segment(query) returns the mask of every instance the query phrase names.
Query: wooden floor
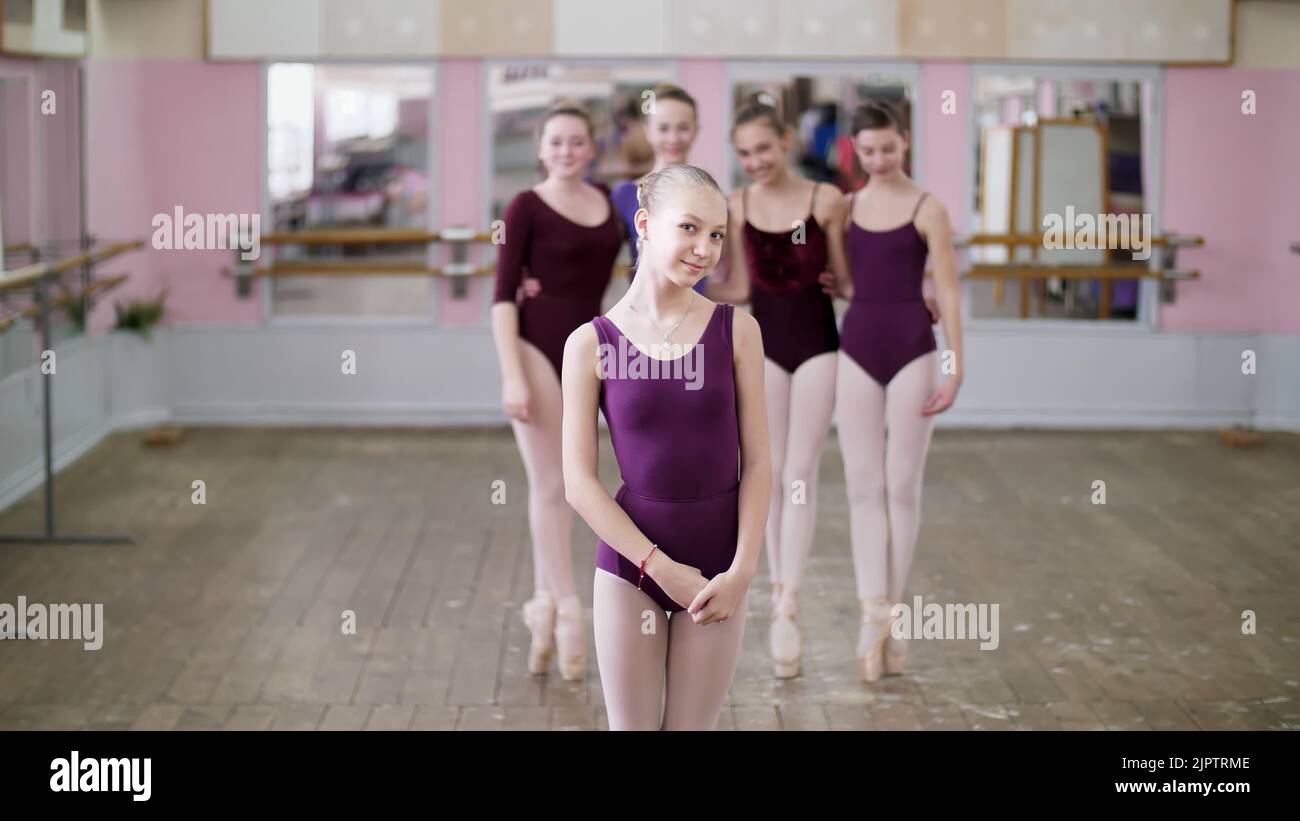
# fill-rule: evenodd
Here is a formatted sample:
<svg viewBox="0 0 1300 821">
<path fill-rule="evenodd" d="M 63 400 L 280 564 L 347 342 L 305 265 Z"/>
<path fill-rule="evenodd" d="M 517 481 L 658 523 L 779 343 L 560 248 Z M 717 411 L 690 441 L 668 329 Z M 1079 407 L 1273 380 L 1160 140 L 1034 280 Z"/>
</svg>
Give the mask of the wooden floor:
<svg viewBox="0 0 1300 821">
<path fill-rule="evenodd" d="M 91 653 L 73 641 L 0 640 L 0 728 L 594 729 L 606 726 L 594 657 L 585 684 L 526 674 L 527 635 L 516 609 L 533 591 L 522 468 L 509 431 L 193 429 L 174 450 L 145 449 L 137 432 L 113 435 L 57 478 L 62 531 L 127 531 L 138 540 L 126 546 L 0 545 L 0 602 L 103 602 L 106 625 L 104 648 Z M 1300 436 L 1269 434 L 1259 450 L 1231 450 L 1210 433 L 938 432 L 925 481 L 924 520 L 909 592 L 934 602 L 999 604 L 1001 647 L 982 652 L 974 641 L 913 641 L 909 673 L 868 687 L 857 681 L 853 653 L 857 630 L 842 465 L 834 440 L 823 462 L 818 528 L 803 595 L 806 656 L 802 679 L 774 681 L 767 658 L 768 582 L 761 574 L 752 588 L 745 651 L 722 722 L 725 729 L 1300 729 Z M 590 601 L 594 536 L 575 520 L 575 557 L 583 599 Z M 0 533 L 40 528 L 39 493 L 0 516 Z M 604 439 L 602 473 L 612 489 L 617 473 Z M 341 612 L 356 611 L 357 635 L 342 634 Z M 192 482 L 206 482 L 207 505 L 191 504 Z M 495 480 L 506 481 L 507 505 L 490 503 Z M 1242 612 L 1255 612 L 1258 634 L 1242 635 Z M 1106 505 L 1091 503 L 1093 481 L 1106 481 Z"/>
</svg>

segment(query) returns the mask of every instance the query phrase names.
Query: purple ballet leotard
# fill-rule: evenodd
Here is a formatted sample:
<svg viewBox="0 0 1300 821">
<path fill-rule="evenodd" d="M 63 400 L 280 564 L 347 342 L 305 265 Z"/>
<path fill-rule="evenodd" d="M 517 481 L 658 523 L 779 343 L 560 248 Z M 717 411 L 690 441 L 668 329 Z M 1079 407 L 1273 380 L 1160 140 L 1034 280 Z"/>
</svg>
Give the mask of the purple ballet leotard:
<svg viewBox="0 0 1300 821">
<path fill-rule="evenodd" d="M 600 406 L 607 422 L 623 483 L 614 498 L 646 537 L 670 558 L 698 569 L 707 580 L 729 569 L 737 550 L 739 503 L 739 428 L 732 351 L 733 305 L 717 305 L 697 345 L 683 356 L 694 359 L 694 372 L 684 367 L 667 375 L 662 369 L 656 378 L 633 378 L 632 359 L 649 357 L 627 341 L 627 372 L 620 373 L 607 363 L 601 383 Z M 596 567 L 637 585 L 640 568 L 601 539 L 597 549 Z M 623 333 L 607 317 L 593 319 L 603 350 L 616 361 Z M 646 575 L 641 589 L 669 613 L 685 610 Z"/>
<path fill-rule="evenodd" d="M 792 238 L 793 231 L 771 232 L 758 229 L 749 222 L 747 200 L 748 188 L 743 189 L 744 210 L 743 243 L 752 286 L 750 299 L 753 314 L 760 327 L 766 357 L 790 374 L 811 357 L 837 350 L 840 344 L 832 298 L 822 290 L 819 280 L 820 274 L 828 269 L 828 249 L 826 233 L 813 214 L 816 192 L 815 185 L 809 215 L 806 220 L 804 243 L 794 243 Z"/>
<path fill-rule="evenodd" d="M 922 285 L 928 248 L 915 226 L 915 217 L 925 196 L 923 192 L 908 223 L 887 231 L 869 231 L 862 228 L 850 217 L 847 232 L 846 247 L 854 289 L 853 300 L 844 319 L 841 335 L 841 349 L 880 385 L 887 385 L 903 367 L 920 356 L 937 349 L 930 314 L 922 299 Z"/>
<path fill-rule="evenodd" d="M 629 270 L 629 280 L 634 278 L 639 255 L 637 249 L 637 232 L 635 224 L 635 215 L 639 208 L 637 197 L 637 183 L 633 181 L 624 181 L 615 186 L 611 195 L 611 199 L 618 211 L 623 221 L 631 255 L 631 266 Z M 700 279 L 693 288 L 697 292 L 703 294 L 708 277 L 707 276 Z"/>
<path fill-rule="evenodd" d="M 609 283 L 622 238 L 615 209 L 611 206 L 606 220 L 597 226 L 584 226 L 569 219 L 553 209 L 534 191 L 530 189 L 520 193 L 510 203 L 503 214 L 506 241 L 499 248 L 494 302 L 512 302 L 519 306 L 519 336 L 537 347 L 551 363 L 558 379 L 561 373 L 564 345 L 570 333 L 600 313 L 602 297 Z M 517 301 L 516 295 L 525 272 L 540 281 L 541 290 L 536 296 Z M 597 188 L 608 193 L 601 184 Z"/>
</svg>

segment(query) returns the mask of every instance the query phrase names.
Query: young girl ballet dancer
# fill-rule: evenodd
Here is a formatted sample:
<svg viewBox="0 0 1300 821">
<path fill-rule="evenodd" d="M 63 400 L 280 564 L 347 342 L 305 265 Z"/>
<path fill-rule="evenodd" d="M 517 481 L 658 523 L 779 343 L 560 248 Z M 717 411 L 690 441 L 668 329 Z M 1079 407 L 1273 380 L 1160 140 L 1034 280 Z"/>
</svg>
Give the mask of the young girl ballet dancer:
<svg viewBox="0 0 1300 821">
<path fill-rule="evenodd" d="M 670 165 L 688 163 L 690 150 L 698 133 L 698 114 L 695 99 L 682 88 L 671 84 L 659 84 L 653 88 L 653 106 L 641 119 L 647 141 L 654 153 L 654 163 L 650 173 L 654 173 Z M 636 240 L 635 215 L 639 208 L 637 193 L 640 180 L 622 182 L 614 186 L 611 197 L 625 224 L 631 253 L 631 268 L 630 277 L 634 277 L 638 259 Z M 707 279 L 701 279 L 694 288 L 703 294 Z"/>
<path fill-rule="evenodd" d="M 956 269 L 949 218 L 943 204 L 919 189 L 902 169 L 909 136 L 896 109 L 886 102 L 861 105 L 851 120 L 855 151 L 870 180 L 862 190 L 845 197 L 849 214 L 846 238 L 850 276 L 837 276 L 837 293 L 852 302 L 843 322 L 837 379 L 838 427 L 850 507 L 851 545 L 862 618 L 857 650 L 861 677 L 868 682 L 903 671 L 906 645 L 891 635 L 891 609 L 902 600 L 918 534 L 923 471 L 935 415 L 951 406 L 960 387 L 964 366 Z M 921 289 L 927 256 L 931 259 L 945 342 L 952 355 L 951 372 L 938 384 L 939 355 Z"/>
<path fill-rule="evenodd" d="M 549 110 L 540 121 L 538 155 L 546 171 L 545 181 L 517 195 L 504 212 L 505 240 L 499 247 L 492 325 L 502 376 L 503 407 L 512 424 L 529 484 L 528 504 L 535 577 L 535 595 L 522 607 L 522 616 L 531 633 L 529 671 L 544 674 L 558 648 L 560 673 L 567 680 L 581 680 L 586 674 L 586 634 L 581 603 L 575 591 L 570 544 L 572 513 L 565 501 L 561 451 L 561 379 L 564 342 L 572 331 L 597 316 L 623 239 L 616 214 L 605 190 L 584 183 L 582 174 L 595 156 L 595 140 L 589 116 L 576 105 L 559 105 Z M 516 296 L 525 269 L 544 286 L 544 292 L 517 303 Z"/>
<path fill-rule="evenodd" d="M 755 573 L 770 493 L 770 472 L 763 388 L 763 344 L 756 321 L 729 305 L 717 305 L 691 289 L 719 260 L 727 232 L 727 201 L 711 176 L 696 167 L 678 164 L 649 175 L 641 184 L 636 224 L 641 244 L 641 268 L 623 298 L 609 312 L 572 333 L 564 351 L 564 474 L 567 499 L 599 537 L 592 607 L 597 657 L 610 729 L 714 729 L 734 676 L 744 631 L 747 589 Z M 612 498 L 597 477 L 597 407 L 605 416 L 624 485 Z"/>
<path fill-rule="evenodd" d="M 733 193 L 730 199 L 732 253 L 729 274 L 725 282 L 711 282 L 705 293 L 712 299 L 734 303 L 749 302 L 762 333 L 766 358 L 764 378 L 773 474 L 771 506 L 766 526 L 767 559 L 773 586 L 773 609 L 769 641 L 776 676 L 784 679 L 799 675 L 802 641 L 797 624 L 799 587 L 815 529 L 819 461 L 829 427 L 834 401 L 839 335 L 831 297 L 823 289 L 820 278 L 825 270 L 847 273 L 843 237 L 847 208 L 838 188 L 804 179 L 794 173 L 787 162 L 792 135 L 774 107 L 755 101 L 739 110 L 732 131 L 732 141 L 741 165 L 754 183 Z"/>
<path fill-rule="evenodd" d="M 640 118 L 646 138 L 654 154 L 654 164 L 650 174 L 673 164 L 688 163 L 690 150 L 698 133 L 697 109 L 694 99 L 682 88 L 669 84 L 661 84 L 654 87 L 654 107 Z M 624 225 L 631 256 L 629 279 L 634 278 L 638 259 L 638 252 L 634 219 L 639 206 L 637 192 L 640 180 L 622 182 L 614 186 L 610 196 Z M 523 284 L 523 294 L 527 299 L 541 292 L 541 285 L 535 278 L 525 277 Z M 696 291 L 703 294 L 707 278 L 703 278 L 695 286 Z"/>
</svg>

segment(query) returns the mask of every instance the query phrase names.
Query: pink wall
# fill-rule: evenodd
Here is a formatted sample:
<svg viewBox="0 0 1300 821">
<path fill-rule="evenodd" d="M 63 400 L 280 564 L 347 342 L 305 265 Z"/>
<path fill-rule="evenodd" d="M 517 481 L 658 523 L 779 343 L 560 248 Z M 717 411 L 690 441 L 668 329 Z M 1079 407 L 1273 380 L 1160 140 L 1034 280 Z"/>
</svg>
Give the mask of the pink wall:
<svg viewBox="0 0 1300 821">
<path fill-rule="evenodd" d="M 725 190 L 730 190 L 730 180 L 725 177 L 726 155 L 730 148 L 729 138 L 730 124 L 725 122 L 726 90 L 725 62 L 719 60 L 679 60 L 678 65 L 678 83 L 695 98 L 699 112 L 700 130 L 692 149 L 690 163 L 710 172 Z"/>
<path fill-rule="evenodd" d="M 927 62 L 922 65 L 921 98 L 914 103 L 914 108 L 922 111 L 922 141 L 912 149 L 921 158 L 918 183 L 944 204 L 957 235 L 966 233 L 969 208 L 966 199 L 966 184 L 970 173 L 969 164 L 974 156 L 973 148 L 967 144 L 967 123 L 970 116 L 969 105 L 970 72 L 968 64 L 955 62 Z M 955 113 L 944 114 L 944 97 L 946 91 L 955 92 Z"/>
<path fill-rule="evenodd" d="M 76 253 L 80 246 L 80 191 L 79 186 L 80 118 L 78 63 L 69 61 L 0 58 L 0 103 L 0 176 L 4 177 L 5 245 L 27 242 L 53 249 L 54 256 Z M 7 268 L 27 264 L 32 257 L 16 254 L 6 262 Z M 44 92 L 54 92 L 52 113 L 47 113 Z"/>
<path fill-rule="evenodd" d="M 1164 229 L 1205 235 L 1205 248 L 1179 253 L 1179 266 L 1201 271 L 1201 280 L 1179 286 L 1177 303 L 1161 307 L 1162 328 L 1300 334 L 1300 256 L 1288 253 L 1289 243 L 1300 240 L 1300 154 L 1296 154 L 1300 130 L 1300 71 L 1193 68 L 1172 68 L 1165 71 Z M 1256 114 L 1242 113 L 1244 90 L 1256 92 Z"/>
<path fill-rule="evenodd" d="M 103 238 L 143 238 L 148 243 L 154 231 L 153 216 L 181 206 L 185 213 L 260 213 L 261 74 L 259 65 L 168 61 L 130 61 L 88 60 L 86 112 L 89 138 L 88 220 L 90 232 Z M 260 298 L 255 289 L 252 299 L 237 300 L 232 281 L 221 277 L 221 269 L 231 264 L 233 252 L 222 250 L 156 250 L 147 244 L 145 249 L 129 254 L 104 269 L 109 272 L 128 271 L 134 276 L 112 298 L 124 301 L 128 297 L 156 297 L 163 286 L 169 287 L 168 310 L 171 322 L 252 322 L 260 318 Z M 101 302 L 91 318 L 92 332 L 112 324 L 112 306 Z"/>
<path fill-rule="evenodd" d="M 479 133 L 484 107 L 482 64 L 480 60 L 446 60 L 439 64 L 437 99 L 439 136 L 434 148 L 438 151 L 439 221 L 441 226 L 466 226 L 483 228 L 483 172 L 485 140 Z M 441 321 L 448 324 L 472 325 L 481 322 L 483 304 L 489 299 L 493 284 L 491 277 L 475 277 L 470 283 L 464 299 L 453 298 L 451 281 L 438 282 Z M 480 246 L 477 251 L 480 264 L 489 265 L 495 262 L 492 246 Z"/>
<path fill-rule="evenodd" d="M 1287 252 L 1289 242 L 1300 239 L 1300 159 L 1294 149 L 1294 135 L 1300 132 L 1300 84 L 1294 71 L 1181 68 L 1166 71 L 1164 197 L 1165 227 L 1206 235 L 1207 247 L 1181 255 L 1180 263 L 1202 271 L 1203 280 L 1180 286 L 1178 304 L 1162 307 L 1162 326 L 1179 330 L 1251 330 L 1299 334 L 1300 258 Z M 180 205 L 188 212 L 257 212 L 260 208 L 260 68 L 253 64 L 178 62 L 89 61 L 86 106 L 90 135 L 90 229 L 102 237 L 150 237 L 152 216 Z M 439 223 L 479 224 L 485 139 L 479 132 L 483 102 L 480 61 L 450 60 L 439 63 Z M 944 202 L 959 233 L 967 226 L 966 186 L 973 153 L 966 144 L 969 67 L 965 62 L 931 62 L 922 64 L 923 138 L 915 148 L 921 160 L 922 184 Z M 227 251 L 148 251 L 134 254 L 109 270 L 130 270 L 136 275 L 128 293 L 154 296 L 164 283 L 170 284 L 173 321 L 257 321 L 261 299 L 236 300 L 231 282 L 218 274 L 232 256 Z M 726 153 L 725 63 L 715 60 L 681 60 L 678 79 L 700 101 L 702 130 L 692 160 L 721 178 Z M 454 323 L 478 323 L 490 283 L 487 277 L 473 283 L 469 299 L 453 300 L 443 282 L 442 320 Z M 1247 87 L 1257 92 L 1258 113 L 1251 117 L 1240 114 L 1240 94 Z M 956 93 L 957 113 L 943 114 L 943 91 Z"/>
<path fill-rule="evenodd" d="M 41 144 L 43 195 L 42 233 L 48 240 L 79 241 L 81 234 L 80 181 L 78 171 L 80 163 L 80 111 L 79 67 L 76 62 L 50 61 L 40 62 L 41 89 L 38 95 L 46 90 L 54 91 L 55 113 L 48 115 L 42 113 L 37 116 L 38 138 Z M 60 247 L 71 251 L 78 247 L 74 241 Z"/>
<path fill-rule="evenodd" d="M 39 241 L 39 202 L 36 196 L 33 166 L 36 159 L 36 118 L 40 117 L 38 65 L 35 61 L 0 58 L 0 79 L 5 81 L 0 88 L 0 154 L 0 179 L 3 187 L 0 193 L 4 198 L 4 244 L 9 245 Z M 24 255 L 8 260 L 5 266 L 11 268 L 28 264 L 30 258 Z"/>
<path fill-rule="evenodd" d="M 1037 112 L 1040 118 L 1046 118 L 1055 117 L 1059 114 L 1056 110 L 1056 95 L 1053 88 L 1053 83 L 1046 81 L 1041 81 L 1038 88 L 1038 107 Z"/>
</svg>

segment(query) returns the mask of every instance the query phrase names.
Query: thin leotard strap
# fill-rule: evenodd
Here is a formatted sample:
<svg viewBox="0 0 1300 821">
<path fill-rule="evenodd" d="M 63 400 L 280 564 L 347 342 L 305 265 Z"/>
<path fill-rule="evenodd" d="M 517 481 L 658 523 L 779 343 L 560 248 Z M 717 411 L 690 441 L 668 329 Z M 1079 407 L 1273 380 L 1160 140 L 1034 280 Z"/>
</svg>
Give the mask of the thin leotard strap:
<svg viewBox="0 0 1300 821">
<path fill-rule="evenodd" d="M 923 192 L 918 200 L 911 217 L 911 222 L 914 222 L 918 213 L 922 203 L 927 195 L 927 192 Z"/>
<path fill-rule="evenodd" d="M 596 362 L 598 375 L 604 373 L 602 354 L 602 346 L 606 346 L 603 353 L 608 354 L 612 348 L 612 343 L 609 342 L 604 325 L 605 322 L 610 322 L 602 315 L 595 316 L 591 323 L 595 327 L 598 337 L 597 361 Z M 604 378 L 600 377 L 602 393 L 604 389 L 603 383 Z"/>
<path fill-rule="evenodd" d="M 844 228 L 846 235 L 853 222 L 853 213 L 856 197 L 859 191 L 854 191 L 851 195 L 849 212 L 845 221 Z"/>
</svg>

